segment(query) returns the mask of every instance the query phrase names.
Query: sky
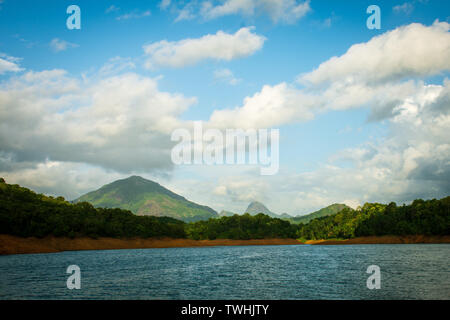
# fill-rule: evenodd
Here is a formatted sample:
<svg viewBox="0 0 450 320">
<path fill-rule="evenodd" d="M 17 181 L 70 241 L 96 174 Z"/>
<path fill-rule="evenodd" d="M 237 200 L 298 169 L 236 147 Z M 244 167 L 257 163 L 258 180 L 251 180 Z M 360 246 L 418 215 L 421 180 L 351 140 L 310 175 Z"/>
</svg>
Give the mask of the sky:
<svg viewBox="0 0 450 320">
<path fill-rule="evenodd" d="M 50 195 L 62 195 L 70 200 L 117 179 L 137 175 L 153 180 L 192 201 L 220 210 L 242 213 L 251 201 L 262 201 L 272 212 L 302 215 L 334 203 L 345 203 L 353 207 L 369 202 L 407 203 L 417 198 L 442 198 L 450 193 L 450 2 L 437 0 L 379 1 L 286 0 L 102 1 L 0 0 L 0 175 L 9 183 L 16 183 Z M 256 165 L 176 165 L 170 157 L 175 143 L 170 137 L 177 128 L 192 128 L 194 121 L 202 121 L 204 128 L 221 129 L 279 129 L 279 171 L 273 175 L 262 175 Z M 371 15 L 365 11 L 374 4 L 380 7 L 380 29 L 368 29 L 366 22 Z M 80 29 L 69 29 L 67 8 L 75 3 L 80 9 Z"/>
</svg>

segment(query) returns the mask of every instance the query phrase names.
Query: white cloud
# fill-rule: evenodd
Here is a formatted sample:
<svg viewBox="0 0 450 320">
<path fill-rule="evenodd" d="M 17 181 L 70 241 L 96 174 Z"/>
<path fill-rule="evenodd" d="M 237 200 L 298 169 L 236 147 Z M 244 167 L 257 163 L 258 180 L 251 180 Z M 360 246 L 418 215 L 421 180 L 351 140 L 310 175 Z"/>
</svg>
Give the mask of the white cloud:
<svg viewBox="0 0 450 320">
<path fill-rule="evenodd" d="M 280 125 L 291 122 L 309 120 L 313 118 L 313 114 L 311 111 L 316 105 L 317 101 L 314 97 L 303 93 L 285 82 L 274 86 L 265 85 L 261 91 L 250 97 L 245 98 L 243 106 L 233 109 L 215 110 L 211 116 L 209 122 L 212 127 L 223 128 L 267 128 Z"/>
<path fill-rule="evenodd" d="M 242 105 L 233 109 L 215 110 L 211 116 L 208 125 L 221 128 L 265 128 L 312 119 L 318 113 L 333 110 L 367 107 L 371 110 L 370 121 L 385 120 L 389 129 L 388 134 L 378 142 L 369 142 L 356 148 L 344 150 L 333 157 L 318 170 L 298 174 L 282 172 L 274 177 L 264 177 L 265 181 L 275 186 L 266 192 L 272 196 L 267 203 L 275 212 L 304 213 L 345 199 L 354 205 L 368 201 L 390 202 L 388 201 L 407 202 L 417 198 L 445 197 L 450 191 L 450 141 L 447 134 L 450 123 L 450 81 L 446 79 L 441 85 L 427 85 L 420 77 L 442 74 L 450 70 L 450 45 L 448 24 L 436 22 L 431 26 L 412 24 L 386 33 L 367 42 L 353 46 L 343 56 L 330 59 L 313 72 L 300 76 L 305 85 L 301 88 L 285 83 L 264 86 L 261 91 L 244 99 Z M 215 186 L 217 193 L 225 194 L 231 199 L 234 193 L 229 184 L 223 183 Z M 252 175 L 241 175 L 233 180 L 247 180 L 258 186 L 260 177 Z M 342 160 L 351 161 L 352 167 L 342 167 L 337 164 Z"/>
<path fill-rule="evenodd" d="M 240 83 L 242 79 L 236 78 L 231 70 L 225 68 L 223 69 L 215 70 L 214 73 L 214 79 L 217 81 L 223 82 L 232 85 L 236 85 Z"/>
<path fill-rule="evenodd" d="M 206 203 L 228 203 L 230 209 L 237 210 L 250 201 L 260 199 L 276 213 L 287 212 L 291 214 L 305 214 L 334 203 L 345 203 L 354 207 L 367 202 L 378 202 L 387 203 L 391 201 L 406 203 L 417 198 L 439 198 L 447 196 L 450 192 L 450 141 L 448 135 L 450 124 L 450 80 L 446 79 L 442 85 L 433 85 L 417 84 L 416 90 L 407 97 L 394 108 L 394 115 L 387 120 L 388 133 L 379 140 L 369 141 L 359 146 L 339 151 L 313 171 L 295 173 L 281 169 L 278 175 L 262 177 L 250 172 L 239 171 L 233 175 L 229 173 L 220 172 L 217 177 L 211 176 L 209 189 L 214 191 Z M 345 166 L 338 165 L 342 161 L 346 162 Z M 216 209 L 228 209 L 222 206 Z M 204 185 L 203 190 L 209 190 Z"/>
<path fill-rule="evenodd" d="M 25 70 L 18 65 L 18 62 L 20 59 L 6 55 L 7 54 L 0 53 L 0 75 L 1 75 L 7 72 L 19 72 L 23 70 Z"/>
<path fill-rule="evenodd" d="M 393 11 L 396 13 L 411 14 L 414 9 L 414 5 L 411 3 L 406 2 L 401 5 L 397 5 L 393 7 Z"/>
<path fill-rule="evenodd" d="M 144 51 L 147 56 L 146 67 L 151 68 L 159 66 L 167 66 L 177 68 L 195 64 L 208 59 L 229 61 L 230 60 L 248 56 L 261 49 L 266 39 L 264 37 L 252 32 L 253 28 L 246 27 L 239 30 L 233 34 L 229 34 L 219 30 L 216 34 L 209 34 L 199 38 L 187 39 L 171 42 L 164 40 L 144 46 Z"/>
<path fill-rule="evenodd" d="M 216 5 L 211 1 L 207 1 L 203 2 L 200 14 L 206 19 L 213 19 L 228 15 L 239 14 L 250 16 L 256 14 L 267 14 L 272 20 L 275 23 L 279 22 L 292 23 L 298 20 L 308 13 L 311 9 L 308 1 L 284 0 L 226 0 L 225 2 Z"/>
<path fill-rule="evenodd" d="M 171 0 L 161 0 L 160 4 L 159 5 L 159 6 L 161 10 L 165 10 L 170 6 L 171 2 Z"/>
<path fill-rule="evenodd" d="M 402 27 L 352 47 L 343 56 L 330 59 L 315 71 L 300 78 L 306 81 L 302 88 L 284 82 L 265 86 L 258 92 L 244 99 L 242 105 L 233 109 L 215 110 L 206 126 L 220 128 L 264 128 L 312 119 L 316 113 L 365 107 L 371 110 L 370 121 L 384 120 L 389 132 L 377 141 L 369 141 L 354 148 L 342 150 L 323 163 L 318 164 L 318 169 L 306 172 L 288 172 L 282 165 L 278 175 L 261 177 L 259 171 L 244 167 L 191 167 L 192 180 L 180 178 L 165 185 L 197 202 L 212 205 L 216 210 L 225 209 L 241 212 L 251 200 L 262 200 L 272 211 L 304 214 L 336 202 L 357 205 L 369 201 L 387 202 L 391 201 L 404 202 L 419 198 L 436 198 L 448 195 L 450 191 L 450 142 L 447 134 L 450 123 L 450 81 L 446 79 L 442 84 L 431 85 L 419 78 L 448 71 L 448 24 L 436 23 L 428 27 L 416 24 Z M 31 186 L 43 186 L 41 190 L 57 193 L 83 192 L 120 177 L 122 172 L 171 172 L 170 151 L 172 144 L 169 137 L 172 128 L 188 126 L 180 118 L 181 113 L 195 103 L 197 99 L 158 90 L 157 80 L 130 73 L 115 75 L 131 68 L 132 61 L 118 58 L 102 71 L 109 71 L 84 80 L 71 77 L 64 70 L 32 71 L 0 83 L 0 136 L 9 138 L 0 140 L 0 174 L 9 180 Z M 190 63 L 213 57 L 209 55 L 194 59 L 184 52 L 181 56 L 176 50 L 168 55 Z M 152 62 L 156 65 L 171 65 L 172 59 L 159 61 L 155 58 Z M 98 180 L 97 185 L 86 179 L 90 174 Z M 346 60 L 354 57 L 356 67 Z M 405 44 L 404 39 L 412 40 L 413 44 Z M 380 74 L 371 73 L 379 68 Z M 339 166 L 344 160 L 347 166 Z"/>
<path fill-rule="evenodd" d="M 339 57 L 334 57 L 323 63 L 315 70 L 300 77 L 300 81 L 317 85 L 329 82 L 340 81 L 351 83 L 387 81 L 409 77 L 424 76 L 431 76 L 450 69 L 450 24 L 436 21 L 431 27 L 416 23 L 401 27 L 373 38 L 368 42 L 353 45 L 345 54 Z"/>
<path fill-rule="evenodd" d="M 60 162 L 47 160 L 25 168 L 5 171 L 0 169 L 0 176 L 5 178 L 7 183 L 16 183 L 41 193 L 57 196 L 63 195 L 67 200 L 72 200 L 103 185 L 124 177 L 126 175 L 104 170 L 101 168 L 73 162 Z"/>
<path fill-rule="evenodd" d="M 122 73 L 125 71 L 135 69 L 136 67 L 135 63 L 129 58 L 123 58 L 119 56 L 110 59 L 100 68 L 99 73 L 102 76 Z"/>
<path fill-rule="evenodd" d="M 150 16 L 151 15 L 151 11 L 150 10 L 142 11 L 136 11 L 138 10 L 131 12 L 116 17 L 116 20 L 122 20 L 137 19 Z"/>
<path fill-rule="evenodd" d="M 50 43 L 50 47 L 56 52 L 64 51 L 70 48 L 74 48 L 79 46 L 78 45 L 73 43 L 67 42 L 67 41 L 56 38 L 54 38 Z"/>
<path fill-rule="evenodd" d="M 393 116 L 395 107 L 420 88 L 423 84 L 416 80 L 402 81 L 410 77 L 431 76 L 450 70 L 450 41 L 449 24 L 444 22 L 436 22 L 431 26 L 413 24 L 402 27 L 373 38 L 367 42 L 354 45 L 342 56 L 334 57 L 323 63 L 315 70 L 299 77 L 299 81 L 305 85 L 301 88 L 285 83 L 263 86 L 260 92 L 245 98 L 242 105 L 233 109 L 215 110 L 210 118 L 210 124 L 223 128 L 239 127 L 246 128 L 264 128 L 313 119 L 316 114 L 330 110 L 343 110 L 371 105 L 371 120 L 379 120 Z"/>
<path fill-rule="evenodd" d="M 112 5 L 106 9 L 105 12 L 106 13 L 116 12 L 120 10 L 120 8 L 114 5 Z"/>
<path fill-rule="evenodd" d="M 150 171 L 169 170 L 172 166 L 170 159 L 170 151 L 173 145 L 170 136 L 173 129 L 180 126 L 179 115 L 197 101 L 195 98 L 187 98 L 180 94 L 159 91 L 156 80 L 131 73 L 106 77 L 95 77 L 82 81 L 71 77 L 63 70 L 52 70 L 40 72 L 29 72 L 0 84 L 0 136 L 9 138 L 0 140 L 0 150 L 9 154 L 18 163 L 38 163 L 48 159 L 52 161 L 68 161 L 96 165 L 122 172 L 130 172 L 134 170 L 146 170 Z"/>
</svg>

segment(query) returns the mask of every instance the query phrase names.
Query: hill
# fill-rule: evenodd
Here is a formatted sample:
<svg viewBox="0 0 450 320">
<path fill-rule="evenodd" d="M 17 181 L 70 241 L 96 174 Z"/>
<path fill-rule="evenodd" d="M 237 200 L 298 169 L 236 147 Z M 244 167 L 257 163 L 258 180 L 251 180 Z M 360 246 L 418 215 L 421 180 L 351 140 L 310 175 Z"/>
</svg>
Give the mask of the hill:
<svg viewBox="0 0 450 320">
<path fill-rule="evenodd" d="M 291 218 L 291 216 L 286 213 L 279 215 L 269 210 L 265 205 L 260 202 L 256 201 L 252 201 L 247 208 L 244 213 L 248 213 L 251 215 L 256 215 L 260 213 L 262 213 L 269 216 L 273 218 Z"/>
<path fill-rule="evenodd" d="M 0 177 L 0 234 L 7 234 L 22 237 L 36 237 L 40 238 L 48 236 L 76 238 L 74 237 L 112 237 L 116 238 L 131 237 L 140 237 L 144 238 L 159 237 L 185 238 L 184 223 L 178 220 L 166 217 L 138 216 L 127 210 L 119 209 L 113 209 L 95 208 L 87 202 L 80 202 L 75 204 L 65 201 L 63 197 L 56 198 L 36 193 L 26 188 L 5 183 Z"/>
<path fill-rule="evenodd" d="M 126 209 L 96 208 L 87 202 L 72 203 L 65 201 L 63 197 L 56 198 L 36 193 L 26 188 L 8 184 L 0 177 L 0 234 L 22 237 L 36 237 L 41 238 L 50 236 L 76 238 L 88 237 L 135 238 L 159 238 L 164 237 L 200 240 L 205 239 L 237 239 L 299 238 L 303 240 L 336 239 L 351 239 L 357 237 L 398 236 L 450 236 L 450 196 L 439 200 L 415 200 L 409 205 L 398 206 L 393 202 L 389 204 L 367 203 L 355 210 L 347 207 L 335 214 L 315 218 L 306 224 L 293 224 L 282 219 L 272 218 L 262 213 L 254 215 L 246 214 L 188 223 L 168 217 L 139 216 Z"/>
<path fill-rule="evenodd" d="M 221 210 L 223 211 L 219 212 L 219 217 L 227 216 L 228 217 L 235 215 L 236 213 L 229 211 L 225 210 Z"/>
<path fill-rule="evenodd" d="M 332 215 L 336 214 L 342 210 L 346 208 L 351 208 L 344 204 L 333 204 L 331 205 L 326 207 L 312 213 L 306 215 L 294 217 L 289 219 L 290 222 L 297 224 L 301 223 L 305 224 L 309 223 L 313 219 Z"/>
<path fill-rule="evenodd" d="M 300 224 L 297 236 L 303 239 L 349 239 L 357 237 L 422 235 L 429 236 L 439 236 L 450 235 L 450 196 L 439 200 L 434 199 L 430 200 L 423 200 L 419 199 L 415 200 L 409 205 L 397 206 L 393 201 L 389 205 L 377 203 L 366 203 L 361 207 L 356 210 L 349 208 L 345 208 L 336 214 L 313 219 L 308 224 Z"/>
<path fill-rule="evenodd" d="M 113 208 L 119 208 L 129 210 L 137 215 L 152 216 L 167 216 L 187 222 L 199 221 L 217 217 L 217 213 L 210 207 L 200 205 L 190 201 L 179 195 L 174 193 L 155 182 L 138 176 L 131 176 L 131 177 L 113 182 L 104 186 L 97 190 L 88 193 L 75 200 L 74 203 L 83 202 L 90 202 L 94 207 Z"/>
</svg>

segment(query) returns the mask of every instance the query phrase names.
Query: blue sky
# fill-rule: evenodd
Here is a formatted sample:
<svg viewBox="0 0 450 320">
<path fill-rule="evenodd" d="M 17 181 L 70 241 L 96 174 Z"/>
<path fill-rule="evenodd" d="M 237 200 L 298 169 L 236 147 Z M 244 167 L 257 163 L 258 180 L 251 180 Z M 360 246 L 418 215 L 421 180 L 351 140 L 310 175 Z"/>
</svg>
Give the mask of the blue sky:
<svg viewBox="0 0 450 320">
<path fill-rule="evenodd" d="M 431 122 L 447 117 L 448 106 L 445 101 L 438 118 L 415 93 L 425 91 L 424 96 L 432 95 L 430 84 L 438 86 L 434 104 L 445 100 L 448 65 L 430 57 L 430 52 L 444 59 L 448 53 L 448 24 L 450 20 L 450 3 L 446 1 L 332 1 L 268 0 L 259 2 L 251 0 L 192 1 L 22 1 L 2 0 L 0 6 L 0 57 L 16 66 L 2 72 L 0 63 L 1 111 L 9 115 L 1 119 L 0 174 L 10 182 L 20 183 L 39 191 L 73 198 L 112 180 L 132 174 L 139 174 L 155 180 L 192 200 L 208 205 L 217 210 L 227 209 L 241 212 L 251 200 L 263 201 L 274 211 L 301 214 L 339 201 L 355 206 L 367 201 L 406 202 L 418 197 L 439 197 L 449 194 L 448 183 L 434 176 L 448 173 L 448 139 L 426 127 L 414 128 L 423 137 L 405 141 L 405 130 L 413 128 L 404 121 L 417 121 L 424 117 Z M 159 112 L 165 108 L 165 100 L 173 110 L 182 105 L 183 112 L 171 111 L 163 115 L 178 123 L 200 120 L 214 124 L 212 116 L 218 110 L 234 110 L 237 122 L 260 125 L 258 107 L 251 109 L 254 116 L 245 123 L 239 110 L 246 110 L 246 101 L 264 91 L 265 85 L 270 91 L 269 96 L 282 99 L 284 93 L 328 95 L 330 106 L 315 107 L 299 100 L 293 118 L 268 121 L 270 127 L 280 129 L 280 171 L 275 177 L 261 177 L 250 167 L 177 167 L 167 162 L 167 134 L 151 116 L 153 106 Z M 245 45 L 253 40 L 262 42 L 229 59 L 199 57 L 194 63 L 181 62 L 176 66 L 159 61 L 157 56 L 146 53 L 145 47 L 165 41 L 172 44 L 218 34 L 236 35 L 242 29 L 248 30 L 247 40 L 237 43 L 223 43 L 220 47 Z M 354 92 L 378 92 L 370 100 L 350 101 L 355 94 L 343 97 L 338 86 L 349 75 L 356 79 L 375 70 L 352 70 L 349 48 L 356 44 L 368 45 L 355 63 L 364 67 L 365 54 L 371 55 L 370 40 L 378 36 L 387 41 L 395 36 L 395 30 L 400 30 L 400 38 L 413 39 L 411 60 L 394 59 L 389 67 L 389 53 L 409 48 L 387 48 L 385 57 L 366 57 L 377 67 L 394 70 L 382 79 L 385 89 L 370 76 L 360 79 L 366 86 Z M 82 110 L 85 102 L 96 97 L 95 87 L 102 92 L 104 84 L 115 77 L 124 82 L 124 95 L 129 99 L 134 89 L 148 79 L 158 87 L 153 94 L 136 90 L 135 99 L 156 99 L 141 115 L 133 106 L 116 112 L 112 120 L 93 104 L 82 116 L 67 112 L 73 108 Z M 33 118 L 17 120 L 34 106 L 18 98 L 32 91 L 34 100 L 46 96 L 38 104 L 42 108 L 35 130 L 17 138 L 10 136 L 11 132 L 25 132 L 20 126 Z M 144 119 L 149 116 L 148 125 L 141 127 L 132 122 L 124 124 L 123 139 L 158 132 L 149 139 L 146 151 L 106 134 L 122 130 L 119 119 Z M 328 82 L 319 80 L 312 85 L 298 80 L 304 75 L 325 77 L 314 70 L 332 57 L 347 57 L 337 70 L 330 62 L 325 72 L 336 73 Z M 370 30 L 366 27 L 367 7 L 375 3 L 381 8 L 381 30 Z M 68 30 L 66 7 L 76 3 L 81 9 L 81 30 Z M 86 112 L 88 119 L 98 117 L 91 125 L 102 129 L 98 133 L 85 128 L 76 133 L 76 120 L 81 128 L 91 122 L 82 119 Z M 428 30 L 441 46 L 426 49 Z M 58 113 L 66 126 L 57 131 L 51 125 Z M 45 86 L 49 70 L 65 70 L 64 75 L 54 75 Z M 302 108 L 315 114 L 311 119 L 302 117 Z M 288 112 L 292 106 L 279 105 L 279 113 Z M 415 88 L 400 89 L 409 80 Z M 142 154 L 143 159 L 134 159 L 126 154 Z M 233 121 L 218 113 L 224 124 Z M 403 29 L 415 23 L 424 28 Z M 96 153 L 106 153 L 105 159 L 97 159 Z M 52 142 L 42 132 L 53 133 Z M 30 72 L 37 76 L 31 80 L 25 77 Z M 399 158 L 385 160 L 397 152 Z M 379 171 L 379 179 L 369 175 Z M 329 182 L 330 176 L 343 177 Z M 43 106 L 56 104 L 51 110 Z M 442 152 L 435 155 L 429 148 Z M 141 90 L 153 88 L 150 83 Z M 384 51 L 375 45 L 381 56 Z M 145 157 L 152 157 L 146 166 Z M 431 61 L 423 67 L 422 60 Z M 295 16 L 295 8 L 302 12 Z M 387 91 L 398 87 L 395 93 Z"/>
</svg>

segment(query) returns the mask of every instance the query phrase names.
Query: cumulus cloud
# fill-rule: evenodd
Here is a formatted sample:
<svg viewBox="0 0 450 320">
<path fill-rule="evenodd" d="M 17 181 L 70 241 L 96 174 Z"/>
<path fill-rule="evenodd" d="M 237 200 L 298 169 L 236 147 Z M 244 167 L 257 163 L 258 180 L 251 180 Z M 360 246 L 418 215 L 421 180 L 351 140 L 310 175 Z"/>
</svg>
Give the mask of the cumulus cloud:
<svg viewBox="0 0 450 320">
<path fill-rule="evenodd" d="M 257 93 L 244 99 L 242 105 L 233 109 L 215 110 L 211 116 L 208 125 L 222 127 L 262 128 L 309 120 L 319 113 L 331 110 L 344 110 L 364 107 L 370 110 L 369 122 L 384 120 L 388 127 L 388 134 L 378 142 L 369 142 L 356 148 L 342 150 L 317 170 L 298 174 L 286 173 L 264 178 L 271 185 L 282 186 L 283 191 L 270 189 L 269 193 L 277 200 L 268 199 L 268 203 L 275 211 L 295 213 L 280 205 L 286 198 L 286 203 L 304 213 L 345 199 L 354 205 L 368 201 L 390 201 L 407 202 L 417 198 L 444 197 L 450 193 L 450 141 L 447 134 L 450 123 L 450 105 L 449 80 L 445 79 L 442 84 L 428 85 L 424 79 L 428 76 L 444 74 L 449 71 L 450 51 L 449 24 L 436 22 L 430 26 L 414 24 L 393 30 L 364 43 L 352 46 L 343 56 L 329 59 L 317 69 L 300 77 L 303 87 L 299 88 L 293 84 L 283 83 L 265 86 Z M 216 191 L 230 197 L 234 194 L 232 185 L 222 184 L 214 187 Z M 259 177 L 242 175 L 240 179 L 250 180 L 257 186 Z M 353 166 L 339 166 L 340 161 L 350 162 Z"/>
<path fill-rule="evenodd" d="M 244 27 L 232 34 L 219 31 L 215 34 L 209 34 L 199 38 L 187 39 L 171 42 L 164 40 L 144 46 L 144 50 L 147 57 L 146 68 L 153 68 L 159 66 L 167 66 L 177 68 L 195 64 L 208 59 L 228 61 L 234 59 L 248 56 L 261 49 L 266 39 L 262 36 L 258 35 L 253 32 L 253 28 Z"/>
<path fill-rule="evenodd" d="M 317 100 L 313 97 L 298 90 L 285 82 L 274 86 L 267 85 L 263 87 L 261 91 L 254 94 L 253 96 L 245 98 L 243 106 L 233 109 L 215 110 L 211 116 L 209 122 L 212 127 L 225 128 L 266 128 L 280 125 L 291 122 L 309 120 L 313 118 L 312 108 L 316 106 Z"/>
<path fill-rule="evenodd" d="M 450 195 L 450 141 L 448 137 L 448 128 L 450 128 L 450 80 L 445 79 L 442 85 L 417 84 L 416 90 L 394 108 L 394 115 L 387 119 L 388 133 L 380 139 L 368 141 L 359 146 L 338 151 L 327 160 L 319 164 L 317 169 L 303 172 L 287 171 L 282 166 L 279 175 L 261 177 L 248 171 L 233 175 L 229 173 L 223 177 L 212 177 L 209 188 L 214 191 L 207 202 L 212 203 L 224 202 L 223 198 L 230 199 L 231 209 L 237 210 L 252 200 L 261 200 L 275 212 L 287 212 L 294 215 L 308 213 L 334 203 L 345 203 L 354 207 L 369 202 L 388 202 L 407 203 L 418 198 L 441 198 Z M 347 163 L 343 167 L 340 163 Z"/>
<path fill-rule="evenodd" d="M 369 201 L 386 202 L 390 201 L 405 202 L 418 198 L 444 197 L 450 193 L 450 142 L 447 134 L 450 123 L 450 81 L 446 78 L 442 83 L 428 84 L 425 77 L 449 71 L 449 24 L 437 22 L 430 26 L 415 24 L 399 28 L 352 47 L 342 56 L 329 59 L 315 70 L 299 77 L 303 85 L 284 83 L 263 86 L 261 90 L 248 97 L 237 108 L 214 111 L 205 127 L 216 128 L 264 128 L 313 119 L 317 113 L 354 108 L 370 109 L 370 121 L 384 121 L 388 129 L 387 134 L 376 141 L 371 140 L 359 146 L 342 150 L 318 165 L 318 170 L 291 173 L 281 166 L 279 175 L 261 177 L 257 169 L 239 168 L 191 167 L 192 180 L 181 179 L 166 186 L 197 202 L 212 205 L 216 209 L 226 209 L 241 212 L 251 200 L 261 200 L 277 213 L 304 214 L 336 202 L 357 205 Z M 109 181 L 129 172 L 170 172 L 171 129 L 188 126 L 180 118 L 181 113 L 195 103 L 197 99 L 159 90 L 157 80 L 132 73 L 121 73 L 132 68 L 129 60 L 118 58 L 99 75 L 81 80 L 71 76 L 63 70 L 30 71 L 0 83 L 0 137 L 8 137 L 0 140 L 0 175 L 29 186 L 38 186 L 40 177 L 45 190 L 63 190 L 63 175 L 78 191 L 93 185 L 87 178 L 87 172 Z M 209 53 L 199 59 L 191 57 L 179 42 L 170 43 L 176 50 L 160 53 L 162 58 L 150 56 L 152 64 L 178 66 L 216 58 Z M 174 56 L 184 62 L 177 65 Z M 96 187 L 105 182 L 99 178 Z M 52 185 L 52 179 L 60 181 Z"/>
<path fill-rule="evenodd" d="M 170 151 L 173 143 L 170 139 L 170 132 L 179 125 L 179 115 L 190 106 L 196 102 L 196 98 L 187 98 L 180 94 L 163 92 L 158 89 L 157 80 L 130 73 L 112 76 L 81 80 L 71 77 L 63 70 L 50 70 L 39 72 L 28 72 L 19 77 L 15 77 L 0 85 L 0 136 L 9 138 L 0 140 L 0 149 L 16 162 L 25 163 L 37 163 L 47 160 L 61 162 L 67 161 L 90 164 L 121 172 L 130 172 L 134 170 L 145 170 L 149 172 L 161 170 L 171 170 Z"/>
<path fill-rule="evenodd" d="M 408 201 L 421 197 L 444 197 L 450 193 L 450 143 L 447 132 L 450 122 L 450 81 L 446 79 L 442 85 L 424 85 L 416 92 L 396 107 L 396 115 L 389 120 L 389 135 L 379 143 L 368 143 L 360 147 L 341 151 L 333 160 L 346 159 L 353 163 L 355 167 L 348 169 L 336 169 L 342 172 L 348 171 L 348 183 L 354 187 L 360 187 L 363 192 L 362 199 L 368 201 Z M 340 176 L 336 171 L 333 175 L 333 179 Z"/>
<path fill-rule="evenodd" d="M 323 63 L 315 70 L 300 77 L 301 82 L 316 85 L 338 81 L 343 81 L 347 83 L 391 81 L 411 77 L 429 76 L 450 70 L 450 23 L 436 21 L 430 26 L 414 23 L 406 26 L 400 27 L 376 37 L 365 43 L 356 44 L 350 47 L 346 53 L 339 57 L 334 57 Z"/>
<path fill-rule="evenodd" d="M 57 52 L 64 51 L 70 48 L 74 48 L 78 47 L 78 45 L 67 41 L 56 38 L 54 38 L 50 43 L 50 47 L 51 47 L 53 51 Z"/>
<path fill-rule="evenodd" d="M 0 53 L 0 75 L 1 75 L 8 72 L 18 72 L 24 70 L 17 64 L 20 59 L 6 55 L 7 54 Z"/>
<path fill-rule="evenodd" d="M 215 126 L 226 127 L 260 128 L 278 126 L 288 123 L 299 122 L 312 119 L 316 114 L 330 110 L 341 110 L 371 106 L 371 120 L 379 120 L 391 117 L 395 114 L 395 107 L 422 87 L 422 83 L 416 78 L 441 74 L 450 70 L 450 36 L 448 23 L 435 21 L 432 26 L 426 26 L 416 23 L 401 27 L 373 38 L 367 42 L 354 45 L 342 56 L 332 58 L 323 63 L 316 69 L 299 77 L 299 81 L 304 86 L 299 89 L 295 84 L 281 83 L 274 85 L 266 85 L 257 93 L 244 99 L 243 104 L 233 109 L 215 110 L 209 120 Z"/>
<path fill-rule="evenodd" d="M 0 176 L 5 178 L 7 183 L 16 183 L 29 188 L 38 192 L 56 196 L 63 196 L 68 200 L 72 200 L 103 185 L 115 180 L 125 177 L 125 175 L 116 172 L 108 171 L 100 167 L 92 166 L 68 161 L 64 162 L 46 160 L 45 161 L 26 166 L 21 163 L 12 163 L 13 167 L 5 171 L 0 168 Z"/>
</svg>

